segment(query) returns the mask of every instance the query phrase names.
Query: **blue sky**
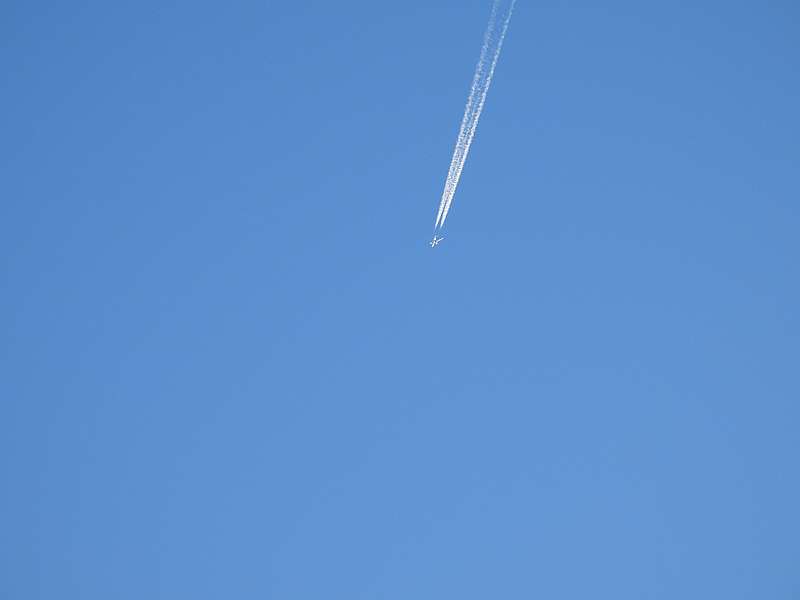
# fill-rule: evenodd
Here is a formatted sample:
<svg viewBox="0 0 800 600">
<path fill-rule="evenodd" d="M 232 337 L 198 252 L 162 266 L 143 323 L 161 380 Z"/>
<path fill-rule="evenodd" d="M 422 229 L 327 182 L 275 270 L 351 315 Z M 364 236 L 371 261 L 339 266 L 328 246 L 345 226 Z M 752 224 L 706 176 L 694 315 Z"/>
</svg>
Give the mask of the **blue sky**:
<svg viewBox="0 0 800 600">
<path fill-rule="evenodd" d="M 489 0 L 378 2 L 5 3 L 0 10 L 1 139 L 0 148 L 0 596 L 14 599 L 397 598 L 797 598 L 800 485 L 798 210 L 799 13 L 795 2 L 519 2 L 440 247 L 427 246 L 488 12 Z"/>
</svg>

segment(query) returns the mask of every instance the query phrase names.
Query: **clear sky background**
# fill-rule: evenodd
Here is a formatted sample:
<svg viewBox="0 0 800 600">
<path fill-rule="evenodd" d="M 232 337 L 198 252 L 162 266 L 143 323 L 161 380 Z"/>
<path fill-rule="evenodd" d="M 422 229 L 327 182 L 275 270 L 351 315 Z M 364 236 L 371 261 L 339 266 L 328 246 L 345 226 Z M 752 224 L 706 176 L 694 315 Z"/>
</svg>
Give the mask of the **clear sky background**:
<svg viewBox="0 0 800 600">
<path fill-rule="evenodd" d="M 489 0 L 261 2 L 5 2 L 0 9 L 0 409 L 0 597 L 12 599 L 440 599 L 444 598 L 793 599 L 800 597 L 800 393 L 799 173 L 800 8 L 792 1 L 519 1 L 441 246 L 427 246 L 488 14 Z"/>
</svg>

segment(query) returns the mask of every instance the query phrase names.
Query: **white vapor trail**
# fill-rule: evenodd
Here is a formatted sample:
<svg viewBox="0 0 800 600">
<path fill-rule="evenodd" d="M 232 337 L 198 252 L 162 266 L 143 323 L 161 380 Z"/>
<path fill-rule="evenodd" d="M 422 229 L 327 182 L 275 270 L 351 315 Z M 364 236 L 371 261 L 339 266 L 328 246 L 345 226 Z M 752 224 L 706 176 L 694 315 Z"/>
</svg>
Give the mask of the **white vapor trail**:
<svg viewBox="0 0 800 600">
<path fill-rule="evenodd" d="M 473 79 L 465 110 L 437 214 L 435 229 L 443 227 L 459 182 L 464 165 L 477 128 L 478 123 L 494 73 L 516 0 L 511 0 L 499 29 L 497 27 L 498 11 L 504 0 L 493 0 L 492 8 L 479 59 Z"/>
</svg>

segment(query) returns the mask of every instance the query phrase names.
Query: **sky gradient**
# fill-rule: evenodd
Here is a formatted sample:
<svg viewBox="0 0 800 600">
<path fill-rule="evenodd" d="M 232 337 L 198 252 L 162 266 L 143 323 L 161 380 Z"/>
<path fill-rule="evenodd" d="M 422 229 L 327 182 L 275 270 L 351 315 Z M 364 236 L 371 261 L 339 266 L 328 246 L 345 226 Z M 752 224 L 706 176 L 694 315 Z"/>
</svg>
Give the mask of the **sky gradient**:
<svg viewBox="0 0 800 600">
<path fill-rule="evenodd" d="M 484 111 L 439 247 L 427 247 L 489 10 L 490 0 L 246 2 L 11 2 L 0 9 L 0 355 L 0 597 L 12 599 L 421 599 L 549 598 L 787 600 L 799 598 L 800 480 L 799 164 L 800 12 L 795 2 L 518 1 Z"/>
</svg>

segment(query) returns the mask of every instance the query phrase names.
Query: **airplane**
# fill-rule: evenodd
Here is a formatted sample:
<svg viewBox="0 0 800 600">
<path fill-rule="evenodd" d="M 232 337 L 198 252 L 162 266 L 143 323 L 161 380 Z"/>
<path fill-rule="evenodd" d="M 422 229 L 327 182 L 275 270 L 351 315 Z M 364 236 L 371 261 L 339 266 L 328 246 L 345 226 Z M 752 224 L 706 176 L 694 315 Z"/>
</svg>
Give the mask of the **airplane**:
<svg viewBox="0 0 800 600">
<path fill-rule="evenodd" d="M 431 240 L 430 245 L 432 248 L 439 244 L 444 238 L 437 238 L 435 234 L 434 237 L 432 241 Z"/>
</svg>

